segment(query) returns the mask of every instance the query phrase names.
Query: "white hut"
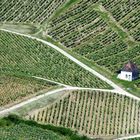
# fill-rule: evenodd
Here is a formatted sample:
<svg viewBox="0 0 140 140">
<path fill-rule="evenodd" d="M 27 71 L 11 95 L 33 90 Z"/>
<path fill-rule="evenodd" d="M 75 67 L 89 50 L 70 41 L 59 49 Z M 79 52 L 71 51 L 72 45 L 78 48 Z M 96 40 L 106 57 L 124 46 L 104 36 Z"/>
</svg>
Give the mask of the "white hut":
<svg viewBox="0 0 140 140">
<path fill-rule="evenodd" d="M 138 68 L 136 65 L 137 64 L 135 64 L 130 61 L 126 64 L 124 64 L 126 65 L 122 68 L 121 73 L 119 73 L 117 78 L 128 81 L 132 81 L 138 78 L 139 77 L 139 73 Z"/>
</svg>

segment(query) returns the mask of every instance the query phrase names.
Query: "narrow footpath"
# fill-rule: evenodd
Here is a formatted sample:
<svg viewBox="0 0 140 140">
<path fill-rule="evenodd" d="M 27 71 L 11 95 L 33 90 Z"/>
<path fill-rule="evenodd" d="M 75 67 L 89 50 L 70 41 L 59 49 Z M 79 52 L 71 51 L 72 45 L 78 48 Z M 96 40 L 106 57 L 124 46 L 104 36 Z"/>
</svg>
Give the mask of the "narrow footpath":
<svg viewBox="0 0 140 140">
<path fill-rule="evenodd" d="M 77 59 L 73 57 L 73 56 L 66 52 L 62 49 L 55 45 L 49 42 L 39 38 L 31 36 L 32 35 L 27 35 L 20 33 L 19 33 L 12 31 L 4 29 L 0 29 L 1 30 L 7 32 L 8 32 L 19 35 L 33 39 L 43 43 L 53 48 L 68 58 L 83 68 L 99 78 L 107 83 L 115 89 L 113 90 L 115 90 L 119 93 L 123 95 L 125 95 L 140 101 L 140 98 L 133 95 L 126 91 L 110 80 L 101 74 L 91 68 L 85 64 L 81 62 Z"/>
</svg>

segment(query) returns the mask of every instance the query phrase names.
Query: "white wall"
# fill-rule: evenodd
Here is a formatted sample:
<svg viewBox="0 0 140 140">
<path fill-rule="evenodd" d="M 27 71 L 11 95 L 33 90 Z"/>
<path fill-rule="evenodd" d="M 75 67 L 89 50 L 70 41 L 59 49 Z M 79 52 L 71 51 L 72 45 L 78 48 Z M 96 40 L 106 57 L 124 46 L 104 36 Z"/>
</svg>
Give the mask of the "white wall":
<svg viewBox="0 0 140 140">
<path fill-rule="evenodd" d="M 121 71 L 121 72 L 118 76 L 118 78 L 123 80 L 132 81 L 132 72 Z"/>
</svg>

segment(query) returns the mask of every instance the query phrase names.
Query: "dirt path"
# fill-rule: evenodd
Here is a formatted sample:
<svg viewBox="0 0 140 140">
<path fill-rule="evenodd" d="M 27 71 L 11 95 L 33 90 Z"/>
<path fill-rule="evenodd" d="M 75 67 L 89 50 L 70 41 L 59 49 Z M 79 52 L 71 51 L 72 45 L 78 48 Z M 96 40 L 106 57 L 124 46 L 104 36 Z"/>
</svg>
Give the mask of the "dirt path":
<svg viewBox="0 0 140 140">
<path fill-rule="evenodd" d="M 8 113 L 13 111 L 19 108 L 28 104 L 32 102 L 34 102 L 40 99 L 46 97 L 44 96 L 48 96 L 52 94 L 58 93 L 62 91 L 66 90 L 66 88 L 60 88 L 62 89 L 58 89 L 51 91 L 50 91 L 44 94 L 36 96 L 32 98 L 22 102 L 11 107 L 3 110 L 1 111 L 0 112 L 0 116 L 3 115 L 9 114 Z"/>
<path fill-rule="evenodd" d="M 98 77 L 102 80 L 104 81 L 114 88 L 113 90 L 105 89 L 101 89 L 87 88 L 77 87 L 73 87 L 66 85 L 65 84 L 65 88 L 63 88 L 48 92 L 42 95 L 37 96 L 32 98 L 28 100 L 13 106 L 7 109 L 0 111 L 0 115 L 4 114 L 8 114 L 7 113 L 12 111 L 25 105 L 32 102 L 44 97 L 45 96 L 47 96 L 51 94 L 54 94 L 61 91 L 70 90 L 94 90 L 98 91 L 109 92 L 116 93 L 128 96 L 128 97 L 133 98 L 139 101 L 140 101 L 140 98 L 133 95 L 127 92 L 117 85 L 107 78 L 91 68 L 78 60 L 66 52 L 62 49 L 55 45 L 51 43 L 36 37 L 30 36 L 32 35 L 27 35 L 11 31 L 4 29 L 0 29 L 1 30 L 7 32 L 8 32 L 19 35 L 24 36 L 29 38 L 34 39 L 47 45 L 51 47 L 59 52 L 77 64 L 94 75 Z M 47 80 L 49 79 L 39 78 L 41 77 L 37 77 L 35 78 L 45 79 L 43 80 Z M 64 84 L 59 83 L 59 84 L 64 85 Z M 56 81 L 55 83 L 57 83 Z"/>
<path fill-rule="evenodd" d="M 51 80 L 45 78 L 34 76 L 32 76 L 33 78 L 42 80 L 47 81 L 51 83 L 52 83 L 62 86 L 67 87 L 71 87 L 71 86 L 61 83 Z"/>
<path fill-rule="evenodd" d="M 134 138 L 140 138 L 140 134 L 136 135 L 128 136 L 124 137 L 115 139 L 113 140 L 126 140 Z"/>
<path fill-rule="evenodd" d="M 4 29 L 0 29 L 1 30 L 7 32 L 8 32 L 19 35 L 24 36 L 29 38 L 34 39 L 47 45 L 51 47 L 59 52 L 74 62 L 83 68 L 99 78 L 107 83 L 114 88 L 114 91 L 123 95 L 125 95 L 140 101 L 140 98 L 133 95 L 129 93 L 123 89 L 107 78 L 101 74 L 91 68 L 78 60 L 71 55 L 66 52 L 62 49 L 55 45 L 51 43 L 36 37 L 30 36 L 32 35 L 27 35 L 11 31 Z"/>
<path fill-rule="evenodd" d="M 122 94 L 118 92 L 116 92 L 116 90 L 99 89 L 93 88 L 89 88 L 75 87 L 68 87 L 70 86 L 62 88 L 61 88 L 53 90 L 43 94 L 39 95 L 27 100 L 15 105 L 11 107 L 0 111 L 0 116 L 3 115 L 5 115 L 15 110 L 28 104 L 32 102 L 34 102 L 40 99 L 50 95 L 53 94 L 59 93 L 58 94 L 60 93 L 58 92 L 67 91 L 80 90 L 84 90 L 97 91 L 108 92 Z"/>
</svg>

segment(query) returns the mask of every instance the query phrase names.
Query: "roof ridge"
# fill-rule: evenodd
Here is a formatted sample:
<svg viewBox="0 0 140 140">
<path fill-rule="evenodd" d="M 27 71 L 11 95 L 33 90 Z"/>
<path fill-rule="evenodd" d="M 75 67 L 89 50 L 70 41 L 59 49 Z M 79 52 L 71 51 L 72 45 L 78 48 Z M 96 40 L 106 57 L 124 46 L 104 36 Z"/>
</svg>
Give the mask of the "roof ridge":
<svg viewBox="0 0 140 140">
<path fill-rule="evenodd" d="M 128 63 L 126 63 L 122 69 L 124 71 L 133 72 L 134 71 L 138 71 L 138 68 L 136 64 L 129 60 Z"/>
</svg>

